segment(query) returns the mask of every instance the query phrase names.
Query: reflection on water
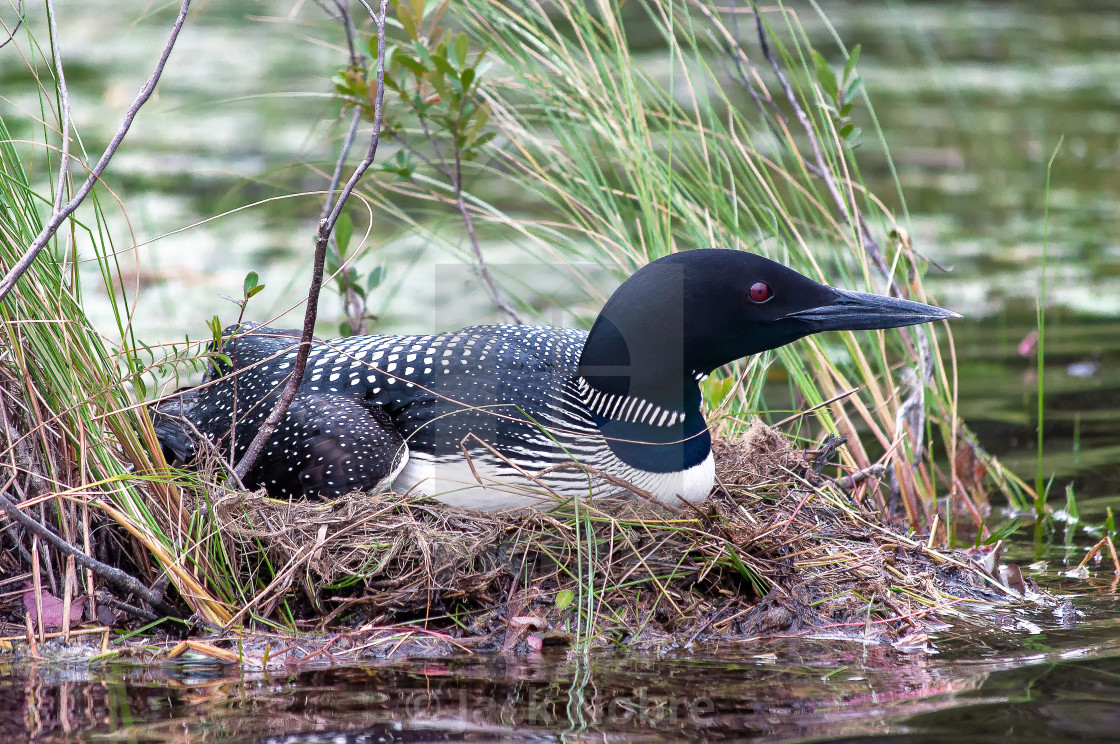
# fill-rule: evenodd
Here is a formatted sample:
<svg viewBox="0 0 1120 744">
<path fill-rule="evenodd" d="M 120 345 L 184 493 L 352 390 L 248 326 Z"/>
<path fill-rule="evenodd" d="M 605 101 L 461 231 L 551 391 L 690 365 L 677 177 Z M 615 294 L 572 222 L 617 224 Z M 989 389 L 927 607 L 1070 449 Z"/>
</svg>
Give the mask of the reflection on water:
<svg viewBox="0 0 1120 744">
<path fill-rule="evenodd" d="M 284 677 L 222 675 L 221 670 L 136 672 L 114 669 L 85 681 L 66 681 L 65 672 L 37 669 L 0 691 L 0 703 L 8 710 L 25 710 L 27 728 L 37 740 L 76 734 L 87 741 L 111 733 L 141 741 L 235 739 L 240 740 L 311 741 L 311 734 L 348 734 L 347 741 L 554 740 L 559 733 L 583 734 L 586 739 L 673 740 L 686 730 L 690 738 L 719 739 L 765 736 L 810 736 L 883 729 L 889 719 L 934 707 L 981 684 L 985 674 L 954 675 L 930 666 L 925 657 L 904 657 L 883 648 L 832 647 L 805 642 L 777 647 L 727 651 L 732 659 L 653 659 L 593 658 L 404 663 L 388 667 L 308 671 Z M 869 715 L 879 722 L 869 728 Z"/>
<path fill-rule="evenodd" d="M 834 740 L 859 736 L 956 736 L 1027 729 L 1044 741 L 1115 731 L 1120 681 L 1120 648 L 1095 659 L 1079 660 L 1051 652 L 1045 661 L 1025 664 L 963 662 L 920 655 L 906 656 L 882 647 L 865 648 L 804 640 L 772 644 L 761 641 L 749 648 L 712 649 L 708 656 L 686 658 L 565 657 L 407 662 L 374 667 L 311 670 L 282 675 L 243 675 L 217 668 L 106 669 L 89 674 L 58 668 L 32 668 L 0 679 L 0 709 L 13 713 L 0 718 L 0 731 L 16 740 L 243 741 L 295 742 L 570 741 L 771 741 L 797 739 Z"/>
</svg>

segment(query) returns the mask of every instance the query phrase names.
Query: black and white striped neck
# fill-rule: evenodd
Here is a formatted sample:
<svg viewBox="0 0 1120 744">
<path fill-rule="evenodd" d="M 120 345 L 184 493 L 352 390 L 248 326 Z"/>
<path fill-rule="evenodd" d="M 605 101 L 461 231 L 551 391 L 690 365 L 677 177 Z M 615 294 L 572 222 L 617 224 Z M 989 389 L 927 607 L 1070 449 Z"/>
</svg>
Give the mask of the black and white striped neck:
<svg viewBox="0 0 1120 744">
<path fill-rule="evenodd" d="M 634 394 L 612 393 L 599 389 L 582 376 L 577 376 L 575 386 L 579 398 L 613 454 L 629 467 L 648 473 L 670 473 L 687 471 L 703 463 L 710 455 L 710 439 L 705 421 L 700 410 L 700 394 L 698 386 L 691 380 L 692 393 L 683 387 L 680 394 L 669 399 L 654 399 Z"/>
<path fill-rule="evenodd" d="M 655 427 L 672 427 L 685 420 L 686 412 L 668 405 L 664 406 L 638 396 L 607 393 L 594 387 L 581 375 L 577 380 L 577 386 L 582 404 L 594 415 L 606 420 L 639 424 Z"/>
</svg>

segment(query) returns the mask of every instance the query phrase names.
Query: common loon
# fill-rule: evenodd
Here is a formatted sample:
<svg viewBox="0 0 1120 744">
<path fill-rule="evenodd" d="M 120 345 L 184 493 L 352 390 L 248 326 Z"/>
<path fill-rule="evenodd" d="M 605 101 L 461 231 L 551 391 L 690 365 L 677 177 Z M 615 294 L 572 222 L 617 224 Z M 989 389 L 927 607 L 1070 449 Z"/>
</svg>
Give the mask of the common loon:
<svg viewBox="0 0 1120 744">
<path fill-rule="evenodd" d="M 823 331 L 884 329 L 958 317 L 955 313 L 909 300 L 831 288 L 764 257 L 736 250 L 697 249 L 668 255 L 639 269 L 612 294 L 589 331 L 543 326 L 482 325 L 434 335 L 370 335 L 314 343 L 297 397 L 243 484 L 250 488 L 264 487 L 273 497 L 332 497 L 358 490 L 387 489 L 431 497 L 449 504 L 485 510 L 553 504 L 555 499 L 617 492 L 627 485 L 669 504 L 705 499 L 715 482 L 711 440 L 701 409 L 700 382 L 723 364 Z M 299 332 L 244 324 L 228 329 L 224 349 L 233 364 L 214 363 L 205 383 L 156 408 L 155 428 L 169 460 L 187 464 L 198 455 L 199 433 L 229 455 L 232 428 L 238 459 L 268 415 L 294 364 Z"/>
</svg>

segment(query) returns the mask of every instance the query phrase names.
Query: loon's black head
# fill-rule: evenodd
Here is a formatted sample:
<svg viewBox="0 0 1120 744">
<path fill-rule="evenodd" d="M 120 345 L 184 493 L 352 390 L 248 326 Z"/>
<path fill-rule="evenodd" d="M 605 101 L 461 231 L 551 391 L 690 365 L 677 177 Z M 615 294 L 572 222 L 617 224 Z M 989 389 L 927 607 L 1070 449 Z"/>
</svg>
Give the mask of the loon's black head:
<svg viewBox="0 0 1120 744">
<path fill-rule="evenodd" d="M 960 316 L 955 313 L 917 302 L 873 294 L 836 289 L 817 282 L 767 258 L 741 251 L 714 249 L 699 249 L 668 255 L 638 270 L 618 288 L 603 308 L 588 337 L 580 362 L 580 374 L 595 388 L 615 395 L 635 395 L 653 400 L 681 396 L 680 381 L 707 374 L 727 363 L 822 331 L 887 329 Z"/>
</svg>

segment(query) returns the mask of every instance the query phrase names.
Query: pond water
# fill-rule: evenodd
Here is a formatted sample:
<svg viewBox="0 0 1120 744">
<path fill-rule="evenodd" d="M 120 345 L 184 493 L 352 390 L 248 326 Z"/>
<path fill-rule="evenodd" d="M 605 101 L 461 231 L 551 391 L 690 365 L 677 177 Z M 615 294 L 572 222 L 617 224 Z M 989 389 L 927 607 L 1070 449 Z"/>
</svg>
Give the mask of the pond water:
<svg viewBox="0 0 1120 744">
<path fill-rule="evenodd" d="M 965 741 L 990 739 L 1113 741 L 1120 726 L 1120 619 L 1111 572 L 1102 563 L 1087 580 L 1064 576 L 1098 538 L 1078 529 L 1036 548 L 1029 531 L 1016 537 L 1008 555 L 1044 586 L 1071 593 L 1083 616 L 1075 626 L 1048 616 L 993 639 L 951 629 L 938 638 L 932 656 L 808 639 L 694 649 L 664 658 L 618 654 L 393 662 L 358 668 L 293 670 L 283 674 L 244 673 L 216 666 L 126 667 L 57 664 L 34 668 L 0 665 L 0 735 L 21 740 L 238 741 L 552 741 L 803 740 Z M 929 284 L 941 303 L 967 316 L 954 324 L 963 414 L 985 447 L 1026 478 L 1034 477 L 1036 441 L 1036 360 L 1019 348 L 1034 328 L 1045 245 L 1048 307 L 1044 473 L 1054 476 L 1054 495 L 1073 485 L 1086 521 L 1100 521 L 1120 489 L 1120 28 L 1115 3 L 921 2 L 828 4 L 830 15 L 845 43 L 863 45 L 860 67 L 895 158 L 916 246 L 952 273 L 933 273 Z M 291 2 L 203 3 L 184 34 L 157 98 L 145 109 L 113 166 L 110 182 L 126 203 L 128 219 L 110 210 L 111 228 L 143 245 L 122 255 L 145 299 L 135 326 L 148 340 L 204 336 L 206 317 L 234 313 L 219 293 L 237 295 L 246 271 L 259 270 L 268 286 L 257 307 L 260 314 L 282 312 L 302 286 L 318 196 L 266 204 L 169 237 L 156 237 L 273 193 L 322 188 L 323 175 L 296 163 L 333 161 L 324 120 L 332 109 L 320 92 L 340 53 L 307 38 L 328 38 L 307 7 L 290 16 Z M 152 62 L 169 21 L 164 11 L 139 19 L 113 2 L 69 3 L 61 26 L 77 125 L 88 143 L 103 142 Z M 428 247 L 423 262 L 380 309 L 383 329 L 445 327 L 486 318 L 486 300 L 438 304 L 426 267 L 459 259 Z M 10 125 L 37 100 L 0 49 L 1 102 Z M 890 174 L 868 153 L 868 174 L 877 193 L 891 195 Z M 1053 170 L 1048 225 L 1044 223 L 1045 169 L 1061 138 Z"/>
<path fill-rule="evenodd" d="M 454 659 L 385 661 L 358 667 L 293 669 L 280 673 L 247 672 L 214 664 L 148 666 L 51 664 L 0 669 L 0 713 L 0 732 L 35 741 L 242 742 L 492 742 L 858 741 L 986 742 L 1014 735 L 1017 741 L 1115 741 L 1120 683 L 1120 640 L 1114 603 L 1115 582 L 1062 579 L 1064 548 L 1051 547 L 1044 553 L 1049 567 L 1031 573 L 1046 586 L 1076 591 L 1082 618 L 1064 628 L 1051 616 L 984 640 L 951 628 L 938 639 L 938 654 L 907 654 L 888 647 L 801 638 L 701 647 L 662 656 L 636 655 L 622 650 L 591 655 L 547 653 L 539 657 L 467 657 Z M 1026 551 L 1011 558 L 1031 559 Z"/>
</svg>

